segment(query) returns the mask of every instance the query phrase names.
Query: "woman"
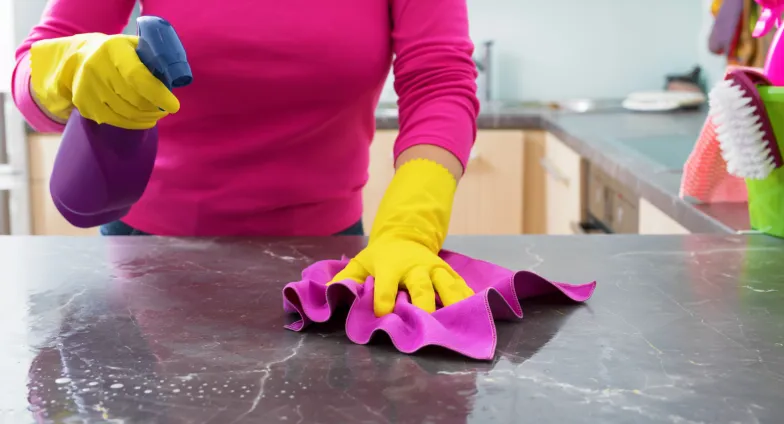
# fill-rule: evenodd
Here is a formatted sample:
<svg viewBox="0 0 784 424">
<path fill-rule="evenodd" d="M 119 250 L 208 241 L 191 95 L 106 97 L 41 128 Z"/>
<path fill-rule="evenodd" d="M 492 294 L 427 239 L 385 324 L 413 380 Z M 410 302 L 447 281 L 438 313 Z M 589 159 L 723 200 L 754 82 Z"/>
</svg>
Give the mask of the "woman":
<svg viewBox="0 0 784 424">
<path fill-rule="evenodd" d="M 400 134 L 394 148 L 396 174 L 382 201 L 365 249 L 335 278 L 364 281 L 368 275 L 376 277 L 375 310 L 379 316 L 392 311 L 399 285 L 407 288 L 414 304 L 427 311 L 435 311 L 435 292 L 445 306 L 471 295 L 471 289 L 437 256 L 446 235 L 454 193 L 474 139 L 478 105 L 465 0 L 345 0 L 339 3 L 311 0 L 143 0 L 143 14 L 165 17 L 175 27 L 187 52 L 195 83 L 172 94 L 142 66 L 134 51 L 138 39 L 118 34 L 128 21 L 136 0 L 50 0 L 41 20 L 18 50 L 14 78 L 14 100 L 31 125 L 39 131 L 60 131 L 74 105 L 88 119 L 125 128 L 149 128 L 158 123 L 160 132 L 158 159 L 145 195 L 123 220 L 101 228 L 104 235 L 232 236 L 361 234 L 361 191 L 367 179 L 369 144 L 374 134 L 374 111 L 394 55 L 395 88 L 399 96 Z"/>
</svg>

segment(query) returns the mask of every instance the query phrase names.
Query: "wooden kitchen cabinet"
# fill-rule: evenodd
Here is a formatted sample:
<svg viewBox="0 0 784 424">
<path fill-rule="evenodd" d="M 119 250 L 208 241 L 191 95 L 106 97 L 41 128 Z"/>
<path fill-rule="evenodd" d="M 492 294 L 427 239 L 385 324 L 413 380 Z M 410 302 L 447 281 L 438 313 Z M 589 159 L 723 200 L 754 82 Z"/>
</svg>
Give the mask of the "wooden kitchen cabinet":
<svg viewBox="0 0 784 424">
<path fill-rule="evenodd" d="M 28 144 L 30 172 L 30 197 L 32 234 L 38 235 L 96 236 L 99 232 L 97 228 L 84 229 L 72 226 L 59 213 L 53 203 L 49 191 L 49 179 L 61 138 L 56 134 L 31 134 L 28 138 Z"/>
<path fill-rule="evenodd" d="M 524 170 L 525 152 L 524 133 L 520 130 L 480 130 L 469 160 L 468 170 L 461 180 L 455 199 L 449 233 L 454 234 L 522 234 L 524 230 Z M 364 191 L 364 212 L 363 219 L 367 228 L 371 227 L 379 204 L 386 188 L 394 174 L 392 159 L 393 144 L 397 136 L 397 130 L 379 130 L 376 134 L 371 147 L 369 173 L 370 177 Z"/>
<path fill-rule="evenodd" d="M 545 154 L 546 132 L 541 130 L 525 130 L 524 135 L 524 198 L 523 229 L 525 234 L 547 234 L 546 190 L 546 174 L 541 164 Z"/>
<path fill-rule="evenodd" d="M 547 133 L 545 140 L 545 153 L 539 165 L 544 169 L 546 224 L 546 233 L 559 235 L 574 234 L 575 230 L 584 219 L 585 215 L 584 199 L 585 189 L 585 180 L 584 176 L 586 168 L 583 160 L 580 156 L 551 133 Z"/>
<path fill-rule="evenodd" d="M 639 201 L 639 234 L 659 235 L 676 234 L 690 234 L 690 231 L 662 211 L 646 200 L 641 198 Z"/>
<path fill-rule="evenodd" d="M 544 154 L 544 133 L 540 131 L 524 132 L 520 130 L 480 130 L 471 154 L 467 173 L 463 176 L 456 195 L 450 227 L 450 234 L 523 234 L 528 227 L 544 229 L 544 179 L 537 167 L 529 177 L 526 169 L 526 152 L 531 149 L 531 158 L 535 159 Z M 49 179 L 61 137 L 54 134 L 31 134 L 28 139 L 30 167 L 30 183 L 33 235 L 98 235 L 98 229 L 82 229 L 74 227 L 62 218 L 52 202 L 49 192 Z M 363 192 L 364 202 L 363 220 L 368 231 L 371 226 L 381 199 L 394 174 L 392 158 L 393 146 L 398 134 L 397 130 L 379 130 L 376 134 L 370 150 L 369 180 Z M 527 191 L 524 186 L 527 176 L 534 184 L 542 187 Z M 526 199 L 532 202 L 530 211 L 524 207 Z"/>
</svg>

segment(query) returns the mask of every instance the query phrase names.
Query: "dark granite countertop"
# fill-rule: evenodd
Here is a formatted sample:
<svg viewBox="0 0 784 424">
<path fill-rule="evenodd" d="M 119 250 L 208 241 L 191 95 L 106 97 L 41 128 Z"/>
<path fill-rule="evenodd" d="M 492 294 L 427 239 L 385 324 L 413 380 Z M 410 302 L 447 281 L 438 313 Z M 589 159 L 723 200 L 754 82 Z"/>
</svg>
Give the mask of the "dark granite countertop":
<svg viewBox="0 0 784 424">
<path fill-rule="evenodd" d="M 518 108 L 501 105 L 484 108 L 478 120 L 479 129 L 543 129 L 551 132 L 591 163 L 626 184 L 635 192 L 694 233 L 733 233 L 750 229 L 746 203 L 701 205 L 678 197 L 683 165 L 692 149 L 707 116 L 707 110 L 698 110 L 669 113 L 636 113 L 627 111 L 620 107 L 607 107 L 593 112 L 581 113 L 549 110 L 545 108 Z M 377 117 L 377 129 L 395 129 L 399 126 L 394 109 L 381 108 Z"/>
<path fill-rule="evenodd" d="M 0 347 L 3 381 L 0 385 L 0 422 L 19 424 L 36 422 L 209 424 L 256 423 L 590 423 L 780 423 L 784 407 L 784 241 L 764 236 L 718 235 L 660 236 L 568 236 L 454 237 L 446 247 L 514 269 L 531 269 L 553 280 L 573 282 L 599 281 L 594 297 L 579 307 L 544 299 L 523 304 L 526 317 L 520 322 L 498 324 L 498 357 L 492 362 L 472 361 L 432 350 L 408 357 L 393 350 L 385 339 L 364 347 L 348 342 L 339 324 L 311 328 L 302 334 L 285 331 L 280 289 L 312 261 L 354 254 L 364 245 L 361 238 L 250 240 L 135 238 L 0 237 L 0 281 L 4 282 Z"/>
</svg>

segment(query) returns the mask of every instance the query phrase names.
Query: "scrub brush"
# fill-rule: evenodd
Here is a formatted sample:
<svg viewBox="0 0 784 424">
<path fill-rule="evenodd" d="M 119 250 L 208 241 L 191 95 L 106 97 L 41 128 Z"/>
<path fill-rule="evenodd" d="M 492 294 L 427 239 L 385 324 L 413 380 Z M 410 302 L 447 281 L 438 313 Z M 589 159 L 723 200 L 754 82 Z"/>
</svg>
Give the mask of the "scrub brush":
<svg viewBox="0 0 784 424">
<path fill-rule="evenodd" d="M 729 72 L 725 77 L 709 94 L 710 115 L 716 125 L 716 133 L 723 157 L 727 163 L 727 171 L 732 175 L 743 178 L 755 180 L 765 179 L 776 169 L 784 165 L 777 138 L 757 86 L 767 87 L 784 85 L 784 53 L 779 54 L 779 47 L 784 48 L 784 43 L 779 43 L 784 27 L 780 26 L 770 46 L 763 73 L 748 69 L 737 69 Z M 753 35 L 755 37 L 763 36 L 774 26 L 779 26 L 781 13 L 784 8 L 784 0 L 756 0 L 763 9 Z"/>
<path fill-rule="evenodd" d="M 711 117 L 716 126 L 716 137 L 720 145 L 722 156 L 727 164 L 727 172 L 735 177 L 754 179 L 764 179 L 775 169 L 784 165 L 777 140 L 763 102 L 757 89 L 757 85 L 771 85 L 768 79 L 757 71 L 738 69 L 728 73 L 725 77 L 709 94 L 709 101 Z"/>
</svg>

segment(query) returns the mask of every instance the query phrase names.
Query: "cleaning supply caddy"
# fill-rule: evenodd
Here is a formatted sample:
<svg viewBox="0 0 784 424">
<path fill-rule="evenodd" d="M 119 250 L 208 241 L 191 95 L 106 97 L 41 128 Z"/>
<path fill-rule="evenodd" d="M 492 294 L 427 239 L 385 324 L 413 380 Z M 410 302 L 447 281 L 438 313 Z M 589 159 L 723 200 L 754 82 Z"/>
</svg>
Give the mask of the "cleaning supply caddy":
<svg viewBox="0 0 784 424">
<path fill-rule="evenodd" d="M 775 27 L 779 27 L 767 55 L 763 72 L 748 68 L 739 68 L 729 71 L 723 80 L 710 93 L 710 119 L 715 125 L 716 137 L 729 174 L 745 180 L 747 190 L 751 226 L 754 230 L 784 238 L 784 161 L 782 154 L 784 143 L 784 43 L 781 39 L 784 31 L 780 18 L 784 9 L 784 0 L 756 0 L 763 9 L 752 35 L 759 38 Z"/>
</svg>

